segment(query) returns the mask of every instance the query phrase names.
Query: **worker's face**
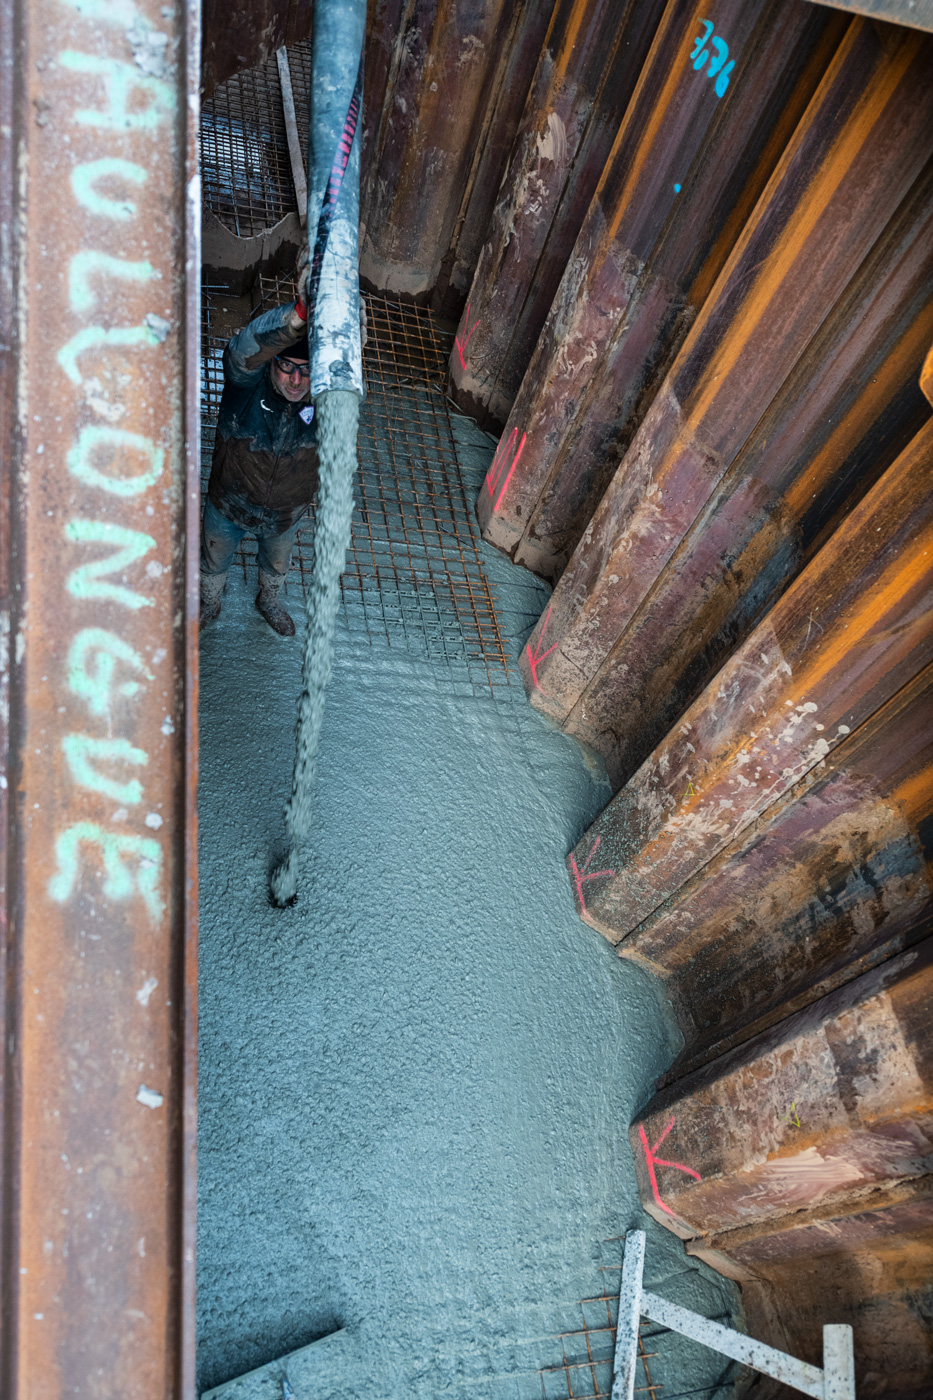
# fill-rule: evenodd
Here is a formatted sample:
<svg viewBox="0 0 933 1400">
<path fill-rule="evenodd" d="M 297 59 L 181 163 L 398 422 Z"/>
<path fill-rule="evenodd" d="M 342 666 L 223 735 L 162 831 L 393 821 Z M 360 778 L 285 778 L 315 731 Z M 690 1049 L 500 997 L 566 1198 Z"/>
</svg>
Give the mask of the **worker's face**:
<svg viewBox="0 0 933 1400">
<path fill-rule="evenodd" d="M 299 402 L 308 396 L 310 382 L 308 361 L 289 356 L 277 356 L 272 362 L 271 373 L 274 386 L 279 393 L 290 402 Z"/>
</svg>

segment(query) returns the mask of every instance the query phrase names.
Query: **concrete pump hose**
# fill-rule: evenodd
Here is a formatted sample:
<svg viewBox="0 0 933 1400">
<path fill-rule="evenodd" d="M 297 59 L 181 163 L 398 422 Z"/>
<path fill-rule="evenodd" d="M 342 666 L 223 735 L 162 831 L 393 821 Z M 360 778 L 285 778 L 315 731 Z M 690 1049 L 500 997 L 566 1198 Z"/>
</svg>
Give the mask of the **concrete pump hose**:
<svg viewBox="0 0 933 1400">
<path fill-rule="evenodd" d="M 306 285 L 302 289 L 308 312 L 311 389 L 318 427 L 320 477 L 315 536 L 315 566 L 307 602 L 307 622 L 292 790 L 285 810 L 288 850 L 271 874 L 271 901 L 280 908 L 292 903 L 297 895 L 301 853 L 310 836 L 313 782 L 323 717 L 325 692 L 332 670 L 334 629 L 340 597 L 340 581 L 350 540 L 358 417 L 363 388 L 358 265 L 359 160 L 365 0 L 315 0 L 309 145 L 309 259 Z"/>
</svg>

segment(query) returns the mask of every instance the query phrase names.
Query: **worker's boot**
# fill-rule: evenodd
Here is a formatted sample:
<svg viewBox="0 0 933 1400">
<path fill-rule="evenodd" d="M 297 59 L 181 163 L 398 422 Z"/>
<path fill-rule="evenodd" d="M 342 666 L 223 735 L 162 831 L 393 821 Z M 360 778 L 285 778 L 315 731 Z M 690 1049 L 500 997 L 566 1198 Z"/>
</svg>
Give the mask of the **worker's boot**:
<svg viewBox="0 0 933 1400">
<path fill-rule="evenodd" d="M 207 574 L 202 571 L 200 575 L 200 613 L 199 626 L 202 630 L 205 625 L 218 617 L 221 609 L 221 599 L 226 583 L 226 573 L 220 574 Z"/>
<path fill-rule="evenodd" d="M 283 582 L 283 576 L 266 573 L 260 568 L 259 575 L 260 588 L 255 601 L 257 609 L 273 630 L 281 636 L 293 636 L 295 632 L 295 625 L 292 618 L 277 598 Z"/>
</svg>

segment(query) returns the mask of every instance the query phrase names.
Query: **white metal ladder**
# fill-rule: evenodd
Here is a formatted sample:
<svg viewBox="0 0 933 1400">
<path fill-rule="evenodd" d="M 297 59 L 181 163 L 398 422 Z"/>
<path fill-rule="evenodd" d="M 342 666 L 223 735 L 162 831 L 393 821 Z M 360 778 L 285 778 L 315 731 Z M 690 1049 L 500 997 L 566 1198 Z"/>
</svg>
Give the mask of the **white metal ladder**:
<svg viewBox="0 0 933 1400">
<path fill-rule="evenodd" d="M 634 1229 L 626 1235 L 618 1315 L 611 1400 L 633 1400 L 640 1316 L 646 1318 L 778 1380 L 816 1400 L 855 1400 L 854 1360 L 852 1327 L 844 1323 L 823 1326 L 823 1369 L 814 1366 L 670 1302 L 642 1288 L 646 1232 Z"/>
</svg>

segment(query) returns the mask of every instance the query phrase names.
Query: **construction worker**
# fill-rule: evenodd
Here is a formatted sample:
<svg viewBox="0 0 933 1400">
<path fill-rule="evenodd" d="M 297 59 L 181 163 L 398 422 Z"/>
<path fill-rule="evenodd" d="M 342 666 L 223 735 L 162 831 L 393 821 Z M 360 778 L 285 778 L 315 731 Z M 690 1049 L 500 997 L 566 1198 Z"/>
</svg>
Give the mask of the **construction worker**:
<svg viewBox="0 0 933 1400">
<path fill-rule="evenodd" d="M 295 622 L 278 599 L 298 530 L 310 508 L 318 485 L 318 451 L 314 410 L 311 404 L 305 305 L 300 295 L 298 301 L 264 312 L 230 340 L 223 353 L 224 381 L 201 537 L 200 592 L 200 627 L 218 616 L 231 558 L 245 534 L 253 535 L 258 543 L 259 585 L 255 606 L 272 629 L 283 637 L 295 634 Z"/>
</svg>

